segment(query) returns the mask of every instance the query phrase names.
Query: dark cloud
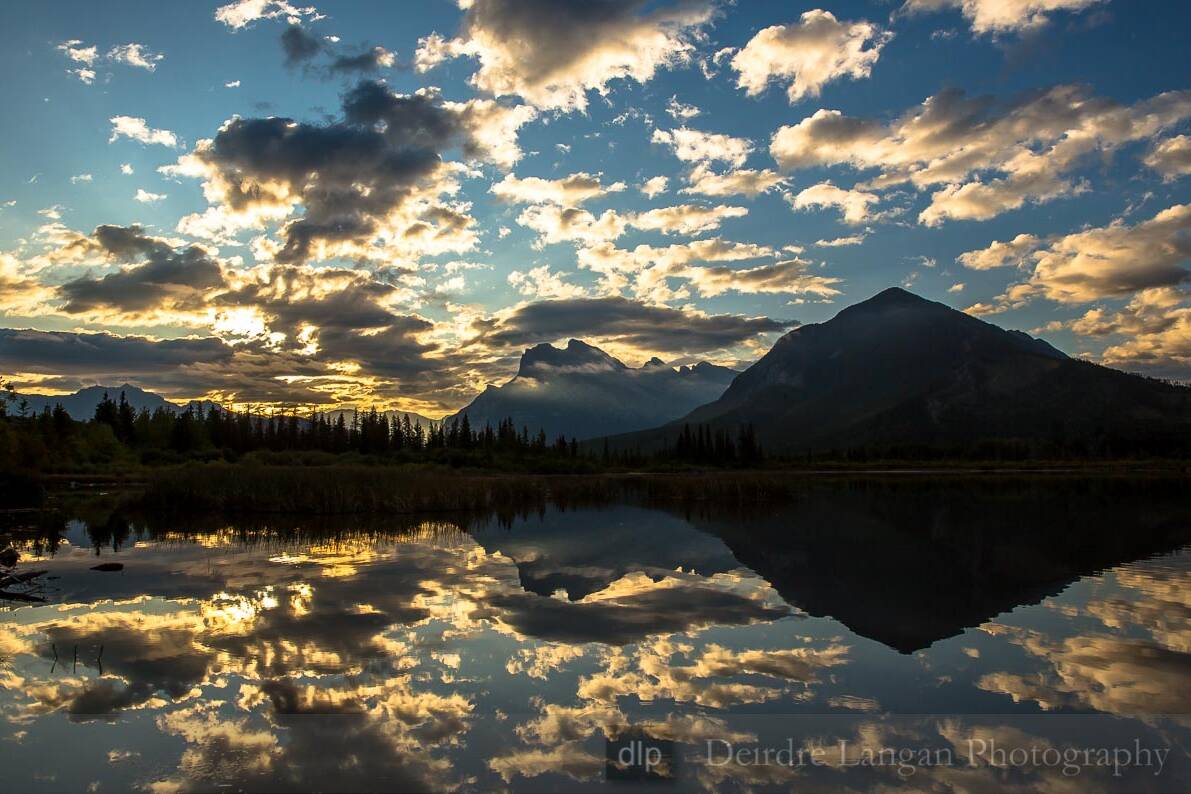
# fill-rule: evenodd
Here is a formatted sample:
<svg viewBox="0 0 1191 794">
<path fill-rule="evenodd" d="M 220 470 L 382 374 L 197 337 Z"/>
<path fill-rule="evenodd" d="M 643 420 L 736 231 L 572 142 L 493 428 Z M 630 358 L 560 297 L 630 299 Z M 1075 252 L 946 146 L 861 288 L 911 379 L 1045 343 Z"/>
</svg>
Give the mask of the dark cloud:
<svg viewBox="0 0 1191 794">
<path fill-rule="evenodd" d="M 731 315 L 704 315 L 663 306 L 647 304 L 621 297 L 606 297 L 543 301 L 522 306 L 505 317 L 481 321 L 476 324 L 483 342 L 496 347 L 518 347 L 570 337 L 610 339 L 644 349 L 674 353 L 696 353 L 738 345 L 761 334 L 780 331 L 794 324 L 763 317 L 750 318 Z"/>
<path fill-rule="evenodd" d="M 330 74 L 357 74 L 374 73 L 383 68 L 388 68 L 394 65 L 394 59 L 393 55 L 380 46 L 365 49 L 360 53 L 353 55 L 343 54 L 336 57 L 328 64 L 327 69 Z"/>
<path fill-rule="evenodd" d="M 202 249 L 191 247 L 174 252 L 154 251 L 146 263 L 97 278 L 84 277 L 62 284 L 58 293 L 65 299 L 64 310 L 69 313 L 81 313 L 109 309 L 126 314 L 140 314 L 159 310 L 192 311 L 202 308 L 206 291 L 224 285 L 221 267 Z"/>
<path fill-rule="evenodd" d="M 307 63 L 321 53 L 324 45 L 321 40 L 298 25 L 291 25 L 282 32 L 280 39 L 280 43 L 285 56 L 285 62 L 287 66 L 294 67 Z"/>
<path fill-rule="evenodd" d="M 285 242 L 275 258 L 283 263 L 309 260 L 320 242 L 344 251 L 348 255 L 362 255 L 384 231 L 395 235 L 393 214 L 417 191 L 434 206 L 447 174 L 440 153 L 457 145 L 469 158 L 516 159 L 516 145 L 492 133 L 507 128 L 512 132 L 528 116 L 490 102 L 457 104 L 445 103 L 437 92 L 429 90 L 407 95 L 396 94 L 379 82 L 364 81 L 343 97 L 343 119 L 326 124 L 311 124 L 278 117 L 228 120 L 211 141 L 203 141 L 186 160 L 187 173 L 203 176 L 223 213 L 250 215 L 254 208 L 287 215 L 297 203 L 305 207 L 302 216 L 288 222 L 280 231 Z"/>
<path fill-rule="evenodd" d="M 233 359 L 233 348 L 217 338 L 152 340 L 143 337 L 121 336 L 105 333 L 80 333 L 6 329 L 0 329 L 0 368 L 12 371 L 26 371 L 62 375 L 85 375 L 99 372 L 114 373 L 148 373 L 200 364 L 227 364 Z"/>
</svg>

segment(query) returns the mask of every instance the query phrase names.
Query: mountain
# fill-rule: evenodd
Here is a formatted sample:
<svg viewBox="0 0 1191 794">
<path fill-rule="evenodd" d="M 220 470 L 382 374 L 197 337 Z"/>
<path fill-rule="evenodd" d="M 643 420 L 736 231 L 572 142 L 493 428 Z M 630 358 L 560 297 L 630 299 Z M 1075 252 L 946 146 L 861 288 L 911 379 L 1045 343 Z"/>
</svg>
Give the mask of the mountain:
<svg viewBox="0 0 1191 794">
<path fill-rule="evenodd" d="M 425 431 L 440 425 L 441 420 L 431 419 L 417 413 L 406 411 L 389 410 L 377 412 L 389 419 L 390 423 L 401 421 L 403 417 L 408 416 L 412 425 L 422 427 Z M 330 422 L 335 422 L 341 414 L 345 417 L 345 422 L 350 426 L 354 411 L 350 409 L 337 409 L 326 412 L 326 416 Z M 366 410 L 361 410 L 361 414 L 366 413 Z"/>
<path fill-rule="evenodd" d="M 95 409 L 106 393 L 113 401 L 118 402 L 122 392 L 136 413 L 146 408 L 151 412 L 159 408 L 179 411 L 179 407 L 154 393 L 146 391 L 136 386 L 127 383 L 117 386 L 106 386 L 98 385 L 84 388 L 72 394 L 62 395 L 18 394 L 15 401 L 19 402 L 22 398 L 27 400 L 30 414 L 37 414 L 47 407 L 51 409 L 59 402 L 73 419 L 83 421 L 91 419 L 94 415 Z M 9 410 L 16 410 L 15 403 Z"/>
<path fill-rule="evenodd" d="M 581 439 L 645 429 L 671 420 L 719 396 L 737 372 L 704 362 L 674 369 L 655 357 L 639 368 L 632 368 L 594 346 L 572 338 L 563 350 L 544 343 L 524 351 L 517 374 L 502 386 L 491 385 L 453 418 L 467 416 L 473 429 L 489 424 L 494 427 L 510 416 L 517 428 L 528 427 L 532 434 L 542 428 L 551 440 L 560 435 Z"/>
<path fill-rule="evenodd" d="M 765 450 L 791 454 L 815 450 L 867 449 L 871 451 L 912 453 L 925 448 L 957 450 L 984 443 L 1042 446 L 1068 454 L 1104 452 L 1122 454 L 1139 450 L 1156 453 L 1186 450 L 1191 444 L 1191 390 L 1070 358 L 1048 344 L 1018 331 L 1009 331 L 901 289 L 893 288 L 843 310 L 827 322 L 799 327 L 782 337 L 766 355 L 738 376 L 719 399 L 698 408 L 667 427 L 612 440 L 615 447 L 656 448 L 673 440 L 685 422 L 729 429 L 752 423 Z"/>
</svg>

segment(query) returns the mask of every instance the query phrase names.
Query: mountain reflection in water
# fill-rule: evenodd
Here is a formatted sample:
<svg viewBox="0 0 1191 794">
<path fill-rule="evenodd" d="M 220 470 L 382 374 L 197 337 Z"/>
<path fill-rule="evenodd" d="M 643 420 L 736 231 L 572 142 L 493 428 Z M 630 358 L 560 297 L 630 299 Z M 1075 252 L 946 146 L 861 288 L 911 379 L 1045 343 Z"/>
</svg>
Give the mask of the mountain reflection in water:
<svg viewBox="0 0 1191 794">
<path fill-rule="evenodd" d="M 96 515 L 68 524 L 59 540 L 26 541 L 24 563 L 51 571 L 45 603 L 0 612 L 1 789 L 22 790 L 212 790 L 568 790 L 605 787 L 605 740 L 638 735 L 675 742 L 681 761 L 666 769 L 685 788 L 869 789 L 877 785 L 923 789 L 1186 790 L 1191 726 L 1191 507 L 1179 482 L 1056 479 L 1033 481 L 816 480 L 788 502 L 729 511 L 712 505 L 615 505 L 511 517 L 404 517 L 367 521 L 167 522 Z M 1052 765 L 1021 769 L 998 759 L 991 747 L 1070 747 L 1135 742 L 1173 749 L 1163 771 L 1084 769 L 1073 779 Z M 821 765 L 708 763 L 710 750 L 730 746 L 818 748 Z M 892 746 L 950 750 L 954 764 L 910 769 L 855 764 L 865 749 Z M 92 571 L 97 558 L 126 564 L 118 574 Z"/>
</svg>

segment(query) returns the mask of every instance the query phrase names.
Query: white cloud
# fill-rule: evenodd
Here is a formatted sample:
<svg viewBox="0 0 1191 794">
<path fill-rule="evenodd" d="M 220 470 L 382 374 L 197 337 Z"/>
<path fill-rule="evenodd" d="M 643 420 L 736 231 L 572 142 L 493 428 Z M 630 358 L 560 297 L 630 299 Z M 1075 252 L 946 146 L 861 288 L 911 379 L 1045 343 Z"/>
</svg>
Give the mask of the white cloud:
<svg viewBox="0 0 1191 794">
<path fill-rule="evenodd" d="M 1149 289 L 1171 287 L 1184 283 L 1191 274 L 1183 265 L 1191 258 L 1191 203 L 1167 208 L 1148 220 L 1130 226 L 1118 219 L 1109 224 L 1046 240 L 1022 234 L 1009 243 L 994 243 L 987 248 L 962 254 L 958 260 L 967 267 L 978 269 L 1014 264 L 1033 271 L 1026 282 L 1010 287 L 998 301 L 999 306 L 1014 305 L 1037 294 L 1061 303 L 1081 303 L 1100 299 L 1125 297 Z"/>
<path fill-rule="evenodd" d="M 798 24 L 776 25 L 762 29 L 732 58 L 731 65 L 738 74 L 737 84 L 751 96 L 760 95 L 772 81 L 789 82 L 787 95 L 791 105 L 805 98 L 819 96 L 825 83 L 844 78 L 859 79 L 868 78 L 884 46 L 893 36 L 867 21 L 848 22 L 839 20 L 828 11 L 817 9 L 803 13 Z"/>
<path fill-rule="evenodd" d="M 858 225 L 880 217 L 870 212 L 871 206 L 879 201 L 880 197 L 874 193 L 840 188 L 828 182 L 814 185 L 803 190 L 796 195 L 787 197 L 792 207 L 797 210 L 834 207 L 841 210 L 845 222 L 851 225 Z"/>
<path fill-rule="evenodd" d="M 843 247 L 854 246 L 862 244 L 866 238 L 866 234 L 852 235 L 829 239 L 822 239 L 818 240 L 813 244 L 817 247 Z"/>
<path fill-rule="evenodd" d="M 316 8 L 311 6 L 303 7 L 296 6 L 284 0 L 236 0 L 216 9 L 214 18 L 234 30 L 240 30 L 258 19 L 269 19 L 284 18 L 292 24 L 300 21 L 303 17 L 313 19 L 321 18 Z"/>
<path fill-rule="evenodd" d="M 908 12 L 919 12 L 936 11 L 948 8 L 959 8 L 970 23 L 973 32 L 977 34 L 1001 34 L 1039 28 L 1047 24 L 1055 11 L 1078 12 L 1108 0 L 906 0 L 903 9 Z"/>
<path fill-rule="evenodd" d="M 74 175 L 70 177 L 70 182 L 73 184 L 77 184 L 81 182 L 89 182 L 93 181 L 93 176 L 89 173 L 84 173 L 82 174 Z"/>
<path fill-rule="evenodd" d="M 97 74 L 95 70 L 87 68 L 79 68 L 77 69 L 68 69 L 67 73 L 76 77 L 82 82 L 87 85 L 93 84 L 96 78 Z"/>
<path fill-rule="evenodd" d="M 680 277 L 687 279 L 703 297 L 713 297 L 729 291 L 752 294 L 765 293 L 777 294 L 812 295 L 822 298 L 830 298 L 841 294 L 835 286 L 843 282 L 838 278 L 811 274 L 806 272 L 811 265 L 808 261 L 797 258 L 751 268 L 735 269 L 725 266 L 695 267 L 682 271 Z"/>
<path fill-rule="evenodd" d="M 113 61 L 149 71 L 155 71 L 158 63 L 164 59 L 164 55 L 160 53 L 155 53 L 147 49 L 144 45 L 137 43 L 130 43 L 113 47 L 107 54 L 107 58 Z"/>
<path fill-rule="evenodd" d="M 629 227 L 666 234 L 697 234 L 717 229 L 725 220 L 747 215 L 747 208 L 722 205 L 710 206 L 683 204 L 657 208 L 641 213 L 621 213 L 609 209 L 598 215 L 576 207 L 567 207 L 551 204 L 528 206 L 517 218 L 518 223 L 537 232 L 539 236 L 535 244 L 537 248 L 560 242 L 580 242 L 588 245 L 613 240 L 624 234 Z"/>
<path fill-rule="evenodd" d="M 652 199 L 658 195 L 666 192 L 668 188 L 668 178 L 664 176 L 655 176 L 645 181 L 641 186 L 641 192 L 647 197 Z"/>
<path fill-rule="evenodd" d="M 667 284 L 667 279 L 683 279 L 694 263 L 717 262 L 730 262 L 773 257 L 778 253 L 772 248 L 758 244 L 729 241 L 715 237 L 661 247 L 640 244 L 632 249 L 620 249 L 607 242 L 590 245 L 577 251 L 579 266 L 599 274 L 599 286 L 606 293 L 617 293 L 628 288 L 638 297 L 661 301 L 684 298 L 690 295 L 683 289 L 672 291 Z M 753 277 L 758 280 L 762 274 L 758 273 Z"/>
<path fill-rule="evenodd" d="M 237 79 L 237 80 L 227 82 L 224 84 L 225 88 L 232 89 L 241 87 L 241 80 Z"/>
<path fill-rule="evenodd" d="M 693 105 L 684 103 L 678 100 L 676 95 L 670 97 L 666 109 L 668 114 L 677 121 L 684 122 L 701 114 L 700 109 Z"/>
<path fill-rule="evenodd" d="M 415 68 L 424 72 L 446 59 L 463 56 L 475 57 L 480 65 L 470 81 L 478 89 L 497 96 L 516 95 L 537 107 L 567 110 L 586 110 L 588 90 L 607 95 L 612 81 L 622 78 L 647 83 L 659 69 L 691 62 L 696 37 L 715 12 L 711 0 L 699 0 L 654 4 L 645 11 L 640 0 L 605 0 L 599 3 L 559 3 L 554 0 L 468 0 L 459 36 L 449 40 L 435 33 L 420 40 L 415 57 Z"/>
<path fill-rule="evenodd" d="M 688 176 L 688 186 L 679 191 L 685 194 L 697 194 L 711 196 L 723 196 L 736 195 L 755 196 L 785 184 L 787 179 L 770 169 L 735 169 L 717 175 L 704 165 L 697 165 Z"/>
<path fill-rule="evenodd" d="M 752 148 L 752 143 L 746 139 L 715 133 L 707 133 L 685 127 L 669 130 L 654 129 L 651 142 L 670 147 L 677 158 L 683 161 L 697 163 L 723 162 L 738 167 L 743 166 Z"/>
<path fill-rule="evenodd" d="M 167 198 L 167 194 L 161 194 L 149 192 L 142 189 L 138 189 L 134 197 L 135 200 L 141 203 L 154 203 Z"/>
<path fill-rule="evenodd" d="M 1165 181 L 1172 181 L 1181 176 L 1191 175 L 1191 136 L 1183 135 L 1178 135 L 1156 143 L 1147 154 L 1143 160 L 1145 165 L 1161 174 Z"/>
<path fill-rule="evenodd" d="M 89 46 L 85 46 L 81 40 L 75 39 L 62 42 L 55 48 L 64 53 L 71 61 L 93 67 L 99 56 L 97 47 L 93 45 Z"/>
<path fill-rule="evenodd" d="M 572 207 L 562 207 L 555 205 L 538 205 L 526 208 L 517 218 L 518 223 L 537 232 L 539 236 L 534 246 L 539 248 L 545 245 L 570 241 L 593 243 L 615 239 L 623 234 L 629 220 L 613 210 L 607 210 L 598 217 L 587 211 Z"/>
<path fill-rule="evenodd" d="M 514 270 L 507 277 L 508 283 L 517 289 L 521 294 L 541 299 L 566 299 L 586 296 L 587 292 L 582 287 L 565 282 L 563 278 L 568 273 L 554 273 L 545 264 L 525 272 Z"/>
<path fill-rule="evenodd" d="M 124 116 L 115 116 L 110 119 L 112 126 L 112 132 L 108 142 L 114 142 L 121 137 L 126 137 L 144 144 L 155 144 L 175 148 L 179 146 L 179 141 L 174 133 L 167 130 L 150 128 L 144 119 L 136 117 Z"/>
<path fill-rule="evenodd" d="M 985 270 L 1008 266 L 1022 266 L 1028 256 L 1040 247 L 1042 241 L 1033 235 L 1021 234 L 1007 242 L 994 241 L 988 248 L 965 252 L 956 259 L 967 268 L 975 270 Z"/>
<path fill-rule="evenodd" d="M 1084 191 L 1086 184 L 1069 176 L 1085 157 L 1095 152 L 1110 152 L 1129 142 L 1148 139 L 1191 115 L 1191 91 L 1169 92 L 1126 106 L 1090 95 L 1084 86 L 1063 85 L 1029 95 L 1004 107 L 987 97 L 968 97 L 955 90 L 933 96 L 888 125 L 873 120 L 847 117 L 838 111 L 822 109 L 794 125 L 781 127 L 772 138 L 769 151 L 783 168 L 795 169 L 825 166 L 846 166 L 879 171 L 865 188 L 886 189 L 905 182 L 920 190 L 940 185 L 918 219 L 925 225 L 937 225 L 949 219 L 985 220 L 1029 202 L 1040 203 Z"/>
<path fill-rule="evenodd" d="M 667 234 L 695 234 L 717 229 L 726 219 L 742 217 L 748 214 L 748 210 L 743 207 L 719 205 L 715 206 L 705 206 L 689 204 L 681 204 L 651 210 L 631 217 L 630 224 L 639 230 L 658 231 Z"/>
<path fill-rule="evenodd" d="M 537 177 L 519 178 L 512 174 L 506 174 L 502 180 L 493 184 L 489 191 L 507 201 L 523 203 L 552 203 L 571 206 L 576 205 L 588 200 L 605 196 L 610 193 L 624 191 L 627 186 L 622 182 L 616 182 L 606 186 L 601 184 L 601 175 L 579 172 L 560 179 L 545 179 Z"/>
<path fill-rule="evenodd" d="M 121 173 L 125 175 L 131 175 L 134 173 L 134 169 L 132 165 L 128 163 L 123 163 L 120 167 Z"/>
</svg>

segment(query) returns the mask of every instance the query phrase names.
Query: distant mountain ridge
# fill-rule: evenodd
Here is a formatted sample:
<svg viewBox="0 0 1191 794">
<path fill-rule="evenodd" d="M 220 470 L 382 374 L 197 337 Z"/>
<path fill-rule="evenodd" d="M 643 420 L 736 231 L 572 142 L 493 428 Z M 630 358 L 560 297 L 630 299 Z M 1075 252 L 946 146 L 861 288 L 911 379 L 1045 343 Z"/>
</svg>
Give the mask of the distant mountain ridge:
<svg viewBox="0 0 1191 794">
<path fill-rule="evenodd" d="M 403 417 L 408 416 L 412 425 L 421 426 L 425 431 L 436 427 L 442 422 L 411 411 L 387 410 L 378 412 L 378 414 L 388 419 L 390 424 L 401 421 Z M 336 422 L 340 414 L 344 416 L 346 423 L 350 426 L 356 409 L 335 409 L 324 412 L 327 419 L 332 422 Z M 360 415 L 367 413 L 367 409 L 360 409 Z"/>
<path fill-rule="evenodd" d="M 470 404 L 445 421 L 467 417 L 471 427 L 496 426 L 510 417 L 517 428 L 527 427 L 533 434 L 542 428 L 551 440 L 560 435 L 570 438 L 585 439 L 647 428 L 669 421 L 719 396 L 737 371 L 705 362 L 674 368 L 655 358 L 634 369 L 602 350 L 577 339 L 571 339 L 563 349 L 544 343 L 524 351 L 516 375 L 502 386 L 491 385 Z"/>
<path fill-rule="evenodd" d="M 38 414 L 47 408 L 51 410 L 60 403 L 70 416 L 77 421 L 86 421 L 94 418 L 95 410 L 105 396 L 118 403 L 122 393 L 136 414 L 143 410 L 152 412 L 160 408 L 176 412 L 182 411 L 189 407 L 202 414 L 218 404 L 208 400 L 194 400 L 184 405 L 174 403 L 157 394 L 128 383 L 116 386 L 97 385 L 83 388 L 71 394 L 59 395 L 47 395 L 18 392 L 9 407 L 10 411 L 17 412 L 21 399 L 27 401 L 29 415 Z M 426 430 L 438 426 L 439 420 L 434 420 L 413 412 L 391 410 L 380 412 L 392 421 L 399 421 L 407 414 L 413 424 L 422 426 Z M 333 422 L 342 414 L 350 425 L 354 409 L 335 409 L 324 412 L 328 419 Z M 299 411 L 299 418 L 305 420 L 309 414 Z"/>
<path fill-rule="evenodd" d="M 751 423 L 766 451 L 788 453 L 822 450 L 955 448 L 986 442 L 1042 445 L 1072 451 L 1116 450 L 1119 455 L 1139 446 L 1153 452 L 1187 449 L 1191 442 L 1191 390 L 1070 358 L 1047 343 L 1020 332 L 1006 330 L 896 287 L 844 309 L 827 322 L 802 326 L 783 336 L 766 355 L 740 374 L 720 397 L 664 427 L 609 440 L 616 448 L 657 448 L 671 443 L 685 423 L 730 429 Z"/>
<path fill-rule="evenodd" d="M 18 393 L 16 397 L 16 403 L 23 399 L 27 401 L 30 415 L 40 413 L 46 408 L 53 409 L 55 405 L 60 404 L 72 418 L 78 421 L 90 420 L 94 415 L 96 406 L 103 400 L 105 394 L 112 400 L 118 402 L 122 393 L 135 412 L 146 409 L 152 412 L 160 408 L 176 411 L 181 411 L 181 407 L 152 392 L 147 391 L 128 383 L 117 386 L 108 386 L 98 385 L 83 388 L 71 394 L 61 395 L 49 395 Z M 16 404 L 10 405 L 9 410 L 16 410 Z"/>
</svg>

